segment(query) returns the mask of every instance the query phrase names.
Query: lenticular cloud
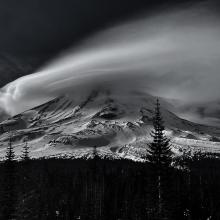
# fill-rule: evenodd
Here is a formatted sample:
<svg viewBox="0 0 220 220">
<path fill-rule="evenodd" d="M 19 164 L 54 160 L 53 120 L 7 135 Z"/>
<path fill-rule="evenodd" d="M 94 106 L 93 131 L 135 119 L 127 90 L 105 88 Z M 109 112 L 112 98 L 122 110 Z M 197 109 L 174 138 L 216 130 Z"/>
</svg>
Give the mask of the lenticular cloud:
<svg viewBox="0 0 220 220">
<path fill-rule="evenodd" d="M 65 93 L 69 93 L 77 95 L 89 92 L 96 87 L 107 88 L 119 91 L 123 91 L 127 88 L 134 90 L 140 90 L 161 96 L 183 100 L 184 102 L 203 101 L 218 98 L 214 94 L 219 94 L 219 84 L 220 76 L 218 72 L 220 65 L 219 59 L 220 55 L 220 46 L 219 39 L 220 29 L 218 23 L 218 19 L 214 16 L 210 16 L 208 12 L 197 6 L 197 10 L 193 9 L 163 14 L 151 17 L 143 17 L 105 30 L 89 38 L 76 48 L 70 50 L 62 54 L 56 59 L 41 69 L 36 73 L 20 78 L 4 87 L 0 93 L 0 103 L 2 108 L 8 113 L 13 115 L 35 106 L 55 97 Z"/>
</svg>

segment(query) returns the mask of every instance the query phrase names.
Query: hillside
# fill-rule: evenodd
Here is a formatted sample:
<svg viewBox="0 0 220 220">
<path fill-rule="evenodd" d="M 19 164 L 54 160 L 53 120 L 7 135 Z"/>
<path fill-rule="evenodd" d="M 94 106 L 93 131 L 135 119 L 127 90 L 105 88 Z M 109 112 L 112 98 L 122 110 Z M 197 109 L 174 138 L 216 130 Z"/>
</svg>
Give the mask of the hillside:
<svg viewBox="0 0 220 220">
<path fill-rule="evenodd" d="M 69 95 L 62 96 L 42 105 L 22 113 L 0 123 L 0 155 L 3 159 L 10 135 L 11 136 L 16 154 L 18 157 L 26 140 L 29 144 L 32 157 L 36 158 L 43 157 L 83 157 L 81 156 L 92 157 L 93 147 L 96 146 L 100 155 L 119 158 L 129 158 L 135 160 L 141 160 L 146 152 L 146 146 L 150 139 L 150 132 L 152 129 L 152 119 L 155 102 L 155 97 L 150 95 L 133 92 L 129 94 L 115 94 L 108 91 L 100 92 L 94 91 L 87 97 L 76 99 Z M 172 112 L 173 106 L 165 100 L 161 98 L 162 114 L 165 122 L 166 134 L 171 140 L 173 152 L 180 155 L 183 149 L 201 150 L 211 152 L 218 152 L 220 149 L 220 128 L 210 127 L 193 123 L 178 117 Z"/>
</svg>

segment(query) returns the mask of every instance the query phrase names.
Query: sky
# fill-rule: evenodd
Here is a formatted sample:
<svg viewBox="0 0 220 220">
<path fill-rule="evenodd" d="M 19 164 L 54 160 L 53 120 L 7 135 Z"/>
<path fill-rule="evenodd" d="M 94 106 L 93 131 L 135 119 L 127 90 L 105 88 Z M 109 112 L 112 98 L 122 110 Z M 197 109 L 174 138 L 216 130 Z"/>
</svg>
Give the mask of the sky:
<svg viewBox="0 0 220 220">
<path fill-rule="evenodd" d="M 49 58 L 43 60 L 43 64 L 36 67 L 31 74 L 23 76 L 5 85 L 0 92 L 0 106 L 6 114 L 14 115 L 44 102 L 65 93 L 72 93 L 77 94 L 89 92 L 97 87 L 107 88 L 120 91 L 129 88 L 173 100 L 177 100 L 177 112 L 182 116 L 196 122 L 214 125 L 218 125 L 220 117 L 219 81 L 220 77 L 219 71 L 220 67 L 220 31 L 218 11 L 218 5 L 213 1 L 189 1 L 179 4 L 169 0 L 165 5 L 165 1 L 149 1 L 145 3 L 135 4 L 131 1 L 114 4 L 107 1 L 111 6 L 110 8 L 102 8 L 98 0 L 90 9 L 89 2 L 86 8 L 75 1 L 74 6 L 82 10 L 85 14 L 76 15 L 76 20 L 69 22 L 62 12 L 61 18 L 52 31 L 48 31 L 50 22 L 46 22 L 48 26 L 42 25 L 33 26 L 34 31 L 44 28 L 45 32 L 35 45 L 36 37 L 30 37 L 25 47 L 20 48 L 20 44 L 16 40 L 7 49 L 9 54 L 11 49 L 16 56 L 35 56 L 41 54 L 50 54 Z M 36 32 L 25 29 L 22 34 L 24 38 Z M 63 24 L 66 31 L 58 33 L 56 27 Z M 88 21 L 86 17 L 91 15 L 93 19 Z M 94 13 L 98 13 L 97 17 L 93 17 Z M 54 30 L 55 37 L 51 36 Z M 3 46 L 7 48 L 7 42 Z M 36 5 L 31 7 L 41 7 Z M 70 24 L 73 28 L 69 29 Z M 47 16 L 45 21 L 49 20 Z"/>
</svg>

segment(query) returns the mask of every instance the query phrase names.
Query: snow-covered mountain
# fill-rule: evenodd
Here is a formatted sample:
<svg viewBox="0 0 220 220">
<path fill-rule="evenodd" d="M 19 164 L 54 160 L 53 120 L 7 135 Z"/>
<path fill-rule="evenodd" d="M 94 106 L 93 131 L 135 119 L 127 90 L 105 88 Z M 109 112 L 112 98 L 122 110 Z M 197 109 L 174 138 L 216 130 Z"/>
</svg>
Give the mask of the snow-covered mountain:
<svg viewBox="0 0 220 220">
<path fill-rule="evenodd" d="M 10 136 L 18 159 L 26 140 L 30 146 L 31 156 L 35 158 L 42 157 L 64 157 L 90 157 L 96 145 L 99 156 L 108 156 L 116 158 L 130 158 L 136 160 L 140 160 L 146 154 L 146 146 L 150 139 L 150 132 L 152 129 L 152 120 L 156 98 L 150 95 L 136 92 L 121 94 L 111 93 L 108 91 L 101 92 L 93 91 L 89 96 L 76 99 L 69 95 L 62 96 L 42 105 L 15 116 L 1 123 L 0 124 L 0 157 L 3 159 Z M 193 123 L 178 117 L 171 111 L 175 108 L 170 103 L 161 98 L 161 107 L 166 129 L 166 135 L 171 138 L 172 146 L 173 151 L 177 154 L 181 153 L 182 149 L 189 147 L 194 150 L 200 149 L 205 151 L 216 152 L 220 151 L 220 128 L 206 126 Z"/>
</svg>

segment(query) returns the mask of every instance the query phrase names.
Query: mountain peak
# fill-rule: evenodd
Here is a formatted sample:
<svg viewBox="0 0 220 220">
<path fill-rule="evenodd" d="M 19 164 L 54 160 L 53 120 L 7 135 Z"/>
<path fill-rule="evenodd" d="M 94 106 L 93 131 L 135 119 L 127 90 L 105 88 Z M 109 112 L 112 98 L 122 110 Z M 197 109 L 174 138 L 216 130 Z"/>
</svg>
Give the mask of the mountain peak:
<svg viewBox="0 0 220 220">
<path fill-rule="evenodd" d="M 146 146 L 150 139 L 150 132 L 152 128 L 152 119 L 154 112 L 156 98 L 147 94 L 133 92 L 129 94 L 115 94 L 108 91 L 92 91 L 89 95 L 80 98 L 75 98 L 71 95 L 65 95 L 54 99 L 46 103 L 8 119 L 0 124 L 1 157 L 5 156 L 4 155 L 9 137 L 11 134 L 14 147 L 17 155 L 21 154 L 22 147 L 27 139 L 31 152 L 31 156 L 36 158 L 41 157 L 61 156 L 68 155 L 71 157 L 82 157 L 86 155 L 90 155 L 94 146 L 98 147 L 101 154 L 110 156 L 137 159 L 141 159 L 146 152 Z M 176 153 L 180 153 L 182 149 L 191 146 L 195 149 L 200 148 L 210 150 L 210 148 L 217 149 L 220 147 L 220 143 L 214 141 L 220 138 L 220 129 L 196 124 L 180 118 L 172 112 L 172 106 L 165 99 L 161 99 L 161 109 L 166 129 L 166 133 L 171 139 L 173 149 Z"/>
</svg>

